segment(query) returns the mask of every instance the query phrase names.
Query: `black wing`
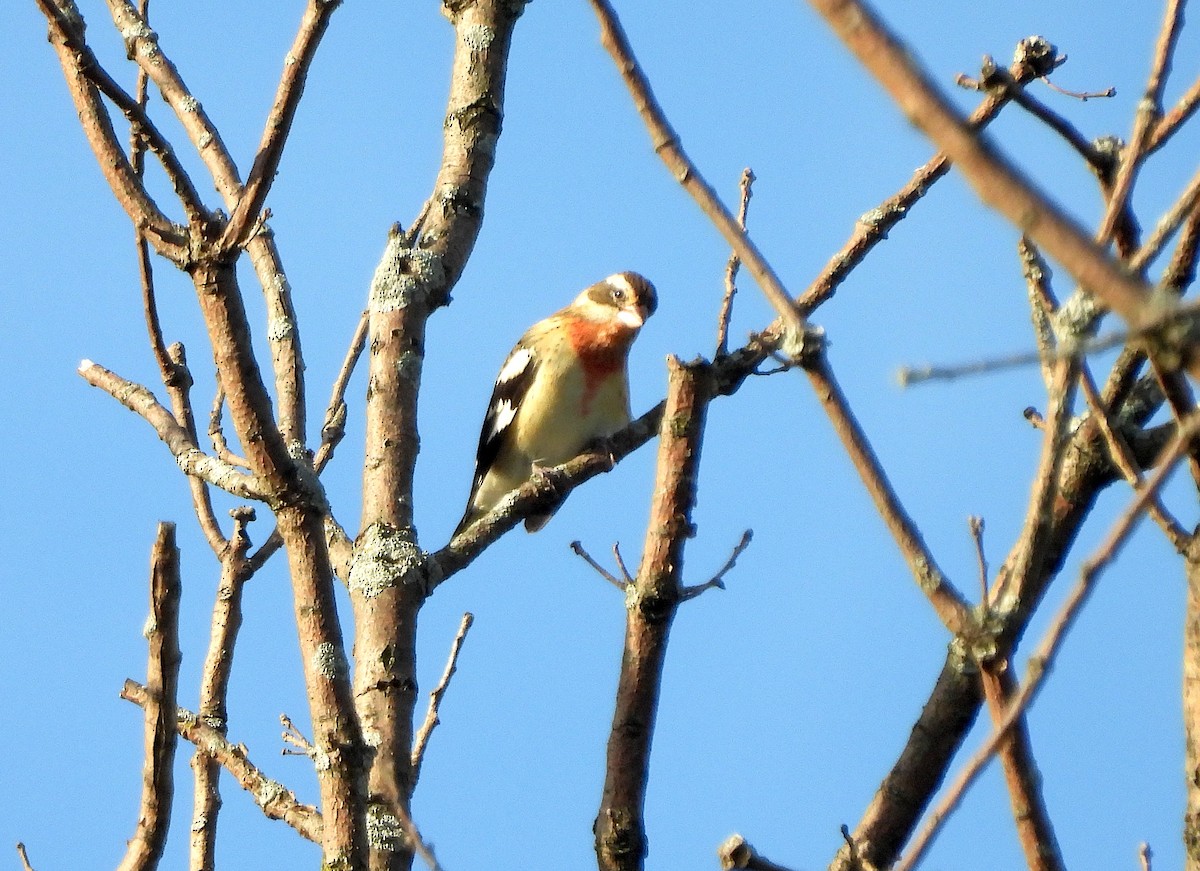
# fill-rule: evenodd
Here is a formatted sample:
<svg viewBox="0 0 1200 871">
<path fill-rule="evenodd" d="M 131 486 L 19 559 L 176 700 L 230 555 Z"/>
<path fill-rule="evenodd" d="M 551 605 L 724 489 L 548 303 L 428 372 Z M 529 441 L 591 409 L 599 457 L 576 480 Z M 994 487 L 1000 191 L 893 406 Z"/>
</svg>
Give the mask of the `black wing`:
<svg viewBox="0 0 1200 871">
<path fill-rule="evenodd" d="M 466 511 L 455 532 L 457 534 L 474 519 L 473 504 L 476 493 L 508 439 L 512 437 L 511 428 L 522 401 L 527 394 L 538 369 L 538 363 L 531 349 L 523 343 L 518 343 L 507 358 L 498 375 L 482 426 L 477 449 L 475 471 Z"/>
</svg>

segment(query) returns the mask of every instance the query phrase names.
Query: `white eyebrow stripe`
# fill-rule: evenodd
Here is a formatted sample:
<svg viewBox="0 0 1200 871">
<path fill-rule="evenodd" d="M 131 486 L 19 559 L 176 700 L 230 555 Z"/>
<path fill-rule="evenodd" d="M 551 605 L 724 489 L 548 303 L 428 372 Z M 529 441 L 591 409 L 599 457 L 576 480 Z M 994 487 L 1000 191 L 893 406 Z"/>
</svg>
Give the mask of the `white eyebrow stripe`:
<svg viewBox="0 0 1200 871">
<path fill-rule="evenodd" d="M 521 375 L 527 368 L 533 357 L 532 351 L 526 348 L 522 348 L 513 352 L 503 366 L 497 377 L 497 383 L 501 384 L 511 381 Z"/>
<path fill-rule="evenodd" d="M 622 273 L 617 273 L 607 278 L 606 282 L 619 288 L 631 295 L 635 295 L 635 291 L 629 279 Z"/>
</svg>

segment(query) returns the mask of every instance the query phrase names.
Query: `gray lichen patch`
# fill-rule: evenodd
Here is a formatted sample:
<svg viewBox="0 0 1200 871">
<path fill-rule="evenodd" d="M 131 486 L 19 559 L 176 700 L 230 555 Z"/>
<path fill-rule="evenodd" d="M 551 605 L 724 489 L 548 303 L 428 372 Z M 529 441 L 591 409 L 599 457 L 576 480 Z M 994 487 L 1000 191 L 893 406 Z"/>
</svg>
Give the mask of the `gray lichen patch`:
<svg viewBox="0 0 1200 871">
<path fill-rule="evenodd" d="M 330 680 L 345 676 L 348 672 L 348 667 L 345 658 L 337 646 L 330 642 L 326 642 L 317 646 L 312 656 L 312 667 L 317 673 Z"/>
<path fill-rule="evenodd" d="M 409 539 L 395 530 L 382 524 L 372 524 L 363 533 L 356 547 L 349 574 L 348 585 L 351 592 L 369 599 L 377 597 L 384 591 L 401 583 L 418 582 L 424 578 L 425 554 Z"/>
<path fill-rule="evenodd" d="M 480 24 L 464 26 L 460 31 L 463 41 L 469 48 L 475 51 L 481 51 L 487 49 L 495 39 L 495 32 L 493 28 Z"/>
<path fill-rule="evenodd" d="M 440 256 L 421 249 L 408 247 L 402 234 L 392 233 L 372 280 L 370 294 L 370 307 L 375 312 L 387 312 L 404 308 L 419 300 L 423 301 L 431 288 L 442 286 L 445 282 L 445 273 Z"/>
<path fill-rule="evenodd" d="M 368 806 L 366 823 L 368 844 L 372 849 L 389 852 L 394 852 L 402 848 L 405 840 L 405 833 L 396 816 L 388 812 L 382 805 L 373 803 Z"/>
</svg>

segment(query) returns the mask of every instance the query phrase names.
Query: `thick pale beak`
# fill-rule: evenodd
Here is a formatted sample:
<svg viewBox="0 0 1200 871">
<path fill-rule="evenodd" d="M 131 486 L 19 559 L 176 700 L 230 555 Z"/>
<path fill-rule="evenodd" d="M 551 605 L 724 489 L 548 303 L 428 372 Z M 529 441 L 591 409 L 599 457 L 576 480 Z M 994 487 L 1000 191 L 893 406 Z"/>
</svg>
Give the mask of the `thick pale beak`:
<svg viewBox="0 0 1200 871">
<path fill-rule="evenodd" d="M 616 319 L 622 324 L 631 329 L 638 329 L 644 324 L 646 317 L 645 307 L 639 306 L 635 309 L 622 308 L 617 312 Z"/>
</svg>

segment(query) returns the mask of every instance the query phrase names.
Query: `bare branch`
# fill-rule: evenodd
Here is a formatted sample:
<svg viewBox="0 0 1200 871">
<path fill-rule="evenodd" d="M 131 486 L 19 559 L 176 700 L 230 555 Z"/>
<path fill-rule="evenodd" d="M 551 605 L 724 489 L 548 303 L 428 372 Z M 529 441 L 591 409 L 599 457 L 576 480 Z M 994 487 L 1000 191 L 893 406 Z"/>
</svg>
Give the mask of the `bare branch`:
<svg viewBox="0 0 1200 871">
<path fill-rule="evenodd" d="M 840 284 L 877 244 L 887 237 L 889 231 L 900 222 L 935 183 L 949 172 L 951 160 L 946 151 L 941 151 L 914 173 L 909 182 L 894 195 L 866 213 L 859 219 L 850 237 L 830 259 L 818 277 L 812 281 L 796 303 L 801 312 L 810 313 L 832 296 Z M 1033 79 L 1053 69 L 1060 62 L 1055 55 L 1054 47 L 1039 37 L 1031 37 L 1018 44 L 1008 74 L 1011 83 L 1008 87 L 990 90 L 986 99 L 975 109 L 966 122 L 971 129 L 983 129 L 1012 98 L 1013 93 Z"/>
<path fill-rule="evenodd" d="M 145 630 L 149 651 L 145 692 L 145 756 L 139 818 L 135 832 L 118 867 L 120 871 L 153 871 L 158 865 L 165 847 L 173 796 L 173 765 L 176 743 L 176 695 L 181 657 L 178 632 L 179 604 L 181 591 L 178 548 L 176 544 L 174 524 L 160 522 L 151 557 L 151 612 Z"/>
<path fill-rule="evenodd" d="M 712 397 L 713 376 L 706 363 L 682 364 L 676 357 L 668 357 L 668 398 L 660 430 L 656 478 L 641 565 L 633 583 L 627 588 L 627 616 L 624 651 L 606 757 L 606 774 L 600 806 L 594 826 L 596 854 L 601 871 L 628 871 L 640 869 L 647 849 L 643 813 L 649 770 L 649 758 L 669 631 L 680 601 L 684 543 L 692 533 L 691 519 L 707 406 Z"/>
<path fill-rule="evenodd" d="M 268 818 L 284 821 L 305 838 L 318 844 L 322 842 L 323 824 L 321 814 L 312 806 L 301 804 L 290 790 L 268 777 L 250 762 L 245 746 L 231 743 L 219 732 L 201 721 L 194 713 L 179 706 L 176 711 L 176 729 L 179 735 L 219 762 L 251 796 Z M 147 688 L 133 681 L 127 680 L 120 696 L 144 708 L 149 701 Z"/>
<path fill-rule="evenodd" d="M 823 350 L 808 357 L 802 364 L 816 394 L 882 518 L 900 549 L 920 589 L 929 599 L 939 617 L 953 635 L 965 634 L 974 624 L 969 604 L 939 568 L 933 555 L 926 546 L 916 525 L 908 515 L 892 487 L 864 432 L 856 419 L 830 368 Z"/>
<path fill-rule="evenodd" d="M 590 0 L 600 24 L 602 44 L 612 57 L 650 134 L 654 149 L 675 178 L 694 199 L 744 264 L 776 311 L 786 330 L 796 343 L 803 343 L 807 327 L 782 283 L 771 266 L 682 149 L 678 135 L 667 120 L 655 98 L 648 80 L 640 67 L 614 10 L 608 0 Z"/>
<path fill-rule="evenodd" d="M 989 582 L 988 567 L 984 547 L 983 534 L 985 526 L 984 518 L 973 515 L 968 517 L 968 524 L 974 545 L 979 571 L 979 579 L 981 595 L 980 602 L 985 604 L 988 600 L 988 586 Z"/>
<path fill-rule="evenodd" d="M 416 735 L 412 751 L 411 774 L 411 783 L 414 787 L 419 778 L 423 758 L 430 738 L 434 729 L 440 722 L 439 714 L 441 703 L 456 670 L 458 657 L 467 634 L 473 623 L 474 615 L 467 611 L 463 616 L 457 633 L 453 641 L 451 649 L 442 677 L 430 694 L 430 700 L 425 719 Z"/>
<path fill-rule="evenodd" d="M 686 601 L 696 597 L 705 591 L 714 588 L 725 590 L 724 576 L 735 567 L 738 558 L 748 547 L 753 537 L 752 530 L 746 529 L 724 565 L 712 578 L 705 582 L 697 585 L 681 587 L 681 601 Z"/>
<path fill-rule="evenodd" d="M 111 119 L 100 98 L 102 85 L 106 95 L 135 116 L 144 114 L 136 101 L 118 87 L 104 71 L 83 40 L 82 19 L 72 0 L 37 0 L 39 7 L 49 22 L 51 43 L 57 53 L 83 130 L 112 191 L 136 227 L 143 228 L 161 254 L 178 263 L 186 258 L 185 232 L 166 217 L 148 194 L 114 132 Z M 186 174 L 172 177 L 182 201 L 198 215 L 204 214 L 186 180 Z M 161 136 L 150 143 L 157 156 L 172 155 L 163 162 L 170 173 L 173 156 Z M 147 118 L 141 126 L 149 137 L 154 129 Z"/>
<path fill-rule="evenodd" d="M 1128 274 L 1103 252 L 1081 227 L 1038 192 L 1018 171 L 971 131 L 917 65 L 915 55 L 905 50 L 879 19 L 858 0 L 808 0 L 914 123 L 945 150 L 982 199 L 1031 237 L 1091 293 L 1137 328 L 1152 314 L 1150 287 Z"/>
<path fill-rule="evenodd" d="M 22 864 L 23 871 L 34 871 L 30 863 L 25 845 L 21 842 L 17 842 L 16 847 L 17 852 Z"/>
<path fill-rule="evenodd" d="M 570 546 L 572 551 L 586 562 L 603 578 L 619 590 L 624 592 L 629 581 L 623 580 L 616 577 L 595 560 L 586 550 L 582 545 L 580 541 L 576 540 L 571 542 Z"/>
<path fill-rule="evenodd" d="M 963 796 L 1032 701 L 1052 667 L 1065 636 L 1102 573 L 1114 560 L 1146 508 L 1189 447 L 1190 442 L 1200 428 L 1200 414 L 1193 414 L 1182 427 L 1160 466 L 1146 483 L 1137 489 L 1135 497 L 1113 526 L 1101 545 L 1084 563 L 1078 580 L 1035 652 L 1030 656 L 1026 678 L 1020 691 L 1009 704 L 989 739 L 969 761 L 937 807 L 930 815 L 925 828 L 913 842 L 908 853 L 893 866 L 894 871 L 911 871 L 922 858 L 948 816 L 957 806 Z"/>
<path fill-rule="evenodd" d="M 274 179 L 303 91 L 309 69 L 333 11 L 340 5 L 340 0 L 309 0 L 293 44 L 284 61 L 284 69 L 274 102 L 268 116 L 261 141 L 242 193 L 217 246 L 224 251 L 243 246 L 253 231 Z"/>
<path fill-rule="evenodd" d="M 266 484 L 253 475 L 244 473 L 216 458 L 203 453 L 192 441 L 170 412 L 158 402 L 146 387 L 124 379 L 90 360 L 83 360 L 80 365 L 78 372 L 88 383 L 105 391 L 148 422 L 171 451 L 180 467 L 186 474 L 198 477 L 240 498 L 264 501 L 269 497 Z"/>
<path fill-rule="evenodd" d="M 242 620 L 241 603 L 244 584 L 250 575 L 245 556 L 250 544 L 246 526 L 255 519 L 255 511 L 247 506 L 231 510 L 234 526 L 228 547 L 222 555 L 222 568 L 212 615 L 209 647 L 201 673 L 198 717 L 224 737 L 228 729 L 227 695 L 235 645 Z M 216 838 L 221 801 L 219 791 L 219 764 L 214 758 L 197 749 L 191 764 L 194 772 L 194 806 L 191 830 L 191 869 L 211 869 L 215 867 Z"/>
<path fill-rule="evenodd" d="M 1197 78 L 1171 110 L 1162 115 L 1158 121 L 1147 145 L 1148 152 L 1152 153 L 1164 145 L 1169 139 L 1200 107 L 1200 78 Z"/>
<path fill-rule="evenodd" d="M 728 333 L 732 312 L 733 301 L 737 291 L 735 280 L 741 262 L 735 250 L 727 262 L 725 274 L 725 291 L 718 318 L 717 346 L 715 356 L 719 358 L 728 352 Z M 748 206 L 752 193 L 752 187 L 755 177 L 751 169 L 748 167 L 743 170 L 740 181 L 740 203 L 737 221 L 739 227 L 745 233 Z"/>
<path fill-rule="evenodd" d="M 1004 771 L 1013 817 L 1028 868 L 1032 871 L 1064 871 L 1063 861 L 1041 788 L 1041 778 L 1033 754 L 1026 718 L 1020 717 L 1011 728 L 1007 737 L 1000 745 L 998 751 Z M 999 723 L 1018 689 L 1008 660 L 983 664 L 980 674 L 984 692 L 994 723 Z"/>
<path fill-rule="evenodd" d="M 342 366 L 334 382 L 325 414 L 322 430 L 322 443 L 314 457 L 313 464 L 316 472 L 320 473 L 332 458 L 334 451 L 344 436 L 347 409 L 344 397 L 353 371 L 365 347 L 368 330 L 368 313 L 364 311 L 356 328 Z"/>
</svg>

